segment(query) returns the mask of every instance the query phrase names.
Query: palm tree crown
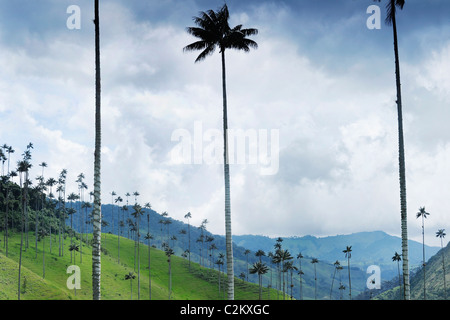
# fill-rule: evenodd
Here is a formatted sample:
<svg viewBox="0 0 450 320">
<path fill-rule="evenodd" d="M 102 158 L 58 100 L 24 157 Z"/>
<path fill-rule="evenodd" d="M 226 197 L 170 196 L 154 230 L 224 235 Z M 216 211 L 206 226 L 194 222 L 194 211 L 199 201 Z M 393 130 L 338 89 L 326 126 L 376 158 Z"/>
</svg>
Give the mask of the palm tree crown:
<svg viewBox="0 0 450 320">
<path fill-rule="evenodd" d="M 209 55 L 213 54 L 217 47 L 220 47 L 220 52 L 225 51 L 225 49 L 235 49 L 247 52 L 252 48 L 256 49 L 258 46 L 256 42 L 246 37 L 258 34 L 258 30 L 253 28 L 246 29 L 242 29 L 242 25 L 238 25 L 233 28 L 228 25 L 229 13 L 226 3 L 223 7 L 216 12 L 213 10 L 209 10 L 205 12 L 200 12 L 200 17 L 194 17 L 194 22 L 199 27 L 189 27 L 186 29 L 188 33 L 201 39 L 183 48 L 184 51 L 193 51 L 200 50 L 202 51 L 195 61 L 195 62 L 199 62 L 203 60 Z"/>
</svg>

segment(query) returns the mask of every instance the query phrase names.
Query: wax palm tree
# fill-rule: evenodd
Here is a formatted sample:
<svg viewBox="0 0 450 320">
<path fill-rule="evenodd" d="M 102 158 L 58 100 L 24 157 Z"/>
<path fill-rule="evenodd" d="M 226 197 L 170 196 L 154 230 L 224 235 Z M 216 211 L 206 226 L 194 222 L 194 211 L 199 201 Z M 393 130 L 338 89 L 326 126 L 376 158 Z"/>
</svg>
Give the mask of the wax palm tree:
<svg viewBox="0 0 450 320">
<path fill-rule="evenodd" d="M 286 271 L 285 267 L 285 263 L 292 259 L 294 259 L 293 258 L 288 250 L 283 249 L 279 249 L 276 253 L 278 255 L 281 262 L 282 281 L 283 287 L 283 300 L 285 300 L 285 279 L 284 275 Z"/>
<path fill-rule="evenodd" d="M 447 300 L 446 285 L 446 277 L 445 264 L 445 260 L 443 246 L 443 240 L 445 237 L 446 236 L 445 229 L 439 229 L 436 233 L 436 237 L 439 237 L 441 241 L 441 251 L 443 267 L 443 271 L 444 289 L 444 299 Z"/>
<path fill-rule="evenodd" d="M 171 262 L 171 257 L 174 253 L 173 249 L 169 247 L 169 245 L 168 244 L 165 248 L 165 253 L 168 258 L 167 263 L 168 261 L 169 271 L 168 269 L 169 277 L 169 284 L 168 289 L 169 287 L 169 300 L 171 300 L 172 286 L 172 279 Z"/>
<path fill-rule="evenodd" d="M 266 274 L 268 272 L 268 268 L 266 264 L 260 261 L 256 262 L 253 265 L 249 270 L 250 274 L 256 274 L 258 275 L 259 291 L 259 300 L 263 299 L 262 298 L 262 275 Z"/>
<path fill-rule="evenodd" d="M 392 261 L 397 262 L 398 271 L 399 283 L 399 289 L 401 293 L 402 291 L 401 278 L 400 271 L 400 267 L 401 255 L 396 252 L 395 253 L 393 257 L 392 256 Z"/>
<path fill-rule="evenodd" d="M 23 153 L 23 160 L 19 161 L 17 170 L 20 174 L 20 185 L 22 193 L 21 198 L 21 205 L 22 209 L 21 220 L 21 238 L 19 260 L 18 283 L 18 300 L 20 300 L 21 287 L 21 271 L 22 261 L 23 241 L 23 237 L 25 225 L 25 219 L 27 204 L 28 193 L 27 189 L 28 185 L 28 174 L 29 170 L 32 166 L 30 162 L 31 158 L 31 152 L 27 146 L 27 150 Z M 25 176 L 22 179 L 22 173 Z M 24 178 L 24 185 L 22 182 Z M 23 184 L 23 188 L 22 189 L 22 184 Z"/>
<path fill-rule="evenodd" d="M 315 288 L 315 300 L 317 300 L 317 279 L 316 264 L 319 262 L 317 258 L 312 258 L 311 263 L 313 264 L 314 268 L 314 272 Z"/>
<path fill-rule="evenodd" d="M 191 261 L 190 254 L 191 250 L 190 243 L 190 224 L 189 219 L 193 217 L 192 216 L 190 212 L 189 212 L 183 217 L 188 220 L 188 248 L 189 264 L 189 271 L 191 271 Z"/>
<path fill-rule="evenodd" d="M 228 152 L 228 126 L 227 103 L 226 84 L 225 53 L 226 49 L 235 49 L 247 52 L 252 48 L 257 48 L 257 43 L 246 37 L 258 34 L 258 29 L 242 29 L 242 24 L 232 28 L 228 25 L 229 16 L 229 12 L 226 4 L 216 12 L 212 10 L 205 12 L 201 12 L 199 17 L 194 17 L 194 22 L 199 27 L 188 27 L 187 32 L 200 40 L 184 47 L 183 51 L 202 51 L 195 61 L 198 62 L 203 60 L 214 52 L 217 47 L 219 48 L 222 60 L 222 79 L 223 101 L 223 125 L 224 147 L 224 172 L 225 194 L 225 218 L 226 240 L 227 268 L 228 286 L 228 300 L 234 300 L 234 280 L 231 217 L 230 182 L 230 178 Z"/>
<path fill-rule="evenodd" d="M 131 272 L 130 272 L 126 275 L 125 276 L 125 280 L 130 280 L 131 296 L 131 301 L 132 299 L 132 281 L 137 277 Z"/>
<path fill-rule="evenodd" d="M 297 273 L 298 273 L 299 277 L 299 283 L 300 287 L 299 294 L 300 300 L 303 300 L 302 279 L 302 275 L 303 277 L 304 273 L 300 268 Z"/>
<path fill-rule="evenodd" d="M 263 250 L 257 250 L 257 252 L 255 254 L 256 257 L 258 257 L 260 262 L 262 262 L 262 257 L 267 255 L 265 253 Z"/>
<path fill-rule="evenodd" d="M 339 287 L 340 293 L 340 300 L 344 299 L 343 298 L 343 291 L 347 288 L 342 284 L 341 283 Z"/>
<path fill-rule="evenodd" d="M 349 296 L 350 300 L 352 299 L 351 290 L 351 279 L 350 262 L 351 254 L 352 250 L 352 246 L 347 246 L 345 250 L 343 250 L 343 253 L 345 253 L 345 258 L 346 256 L 348 262 L 348 266 L 349 284 Z"/>
<path fill-rule="evenodd" d="M 425 250 L 424 231 L 424 220 L 429 214 L 430 213 L 426 212 L 425 207 L 420 207 L 418 212 L 416 214 L 416 218 L 422 218 L 422 227 L 423 247 L 423 261 L 422 265 L 423 269 L 423 299 L 426 300 L 426 269 Z"/>
<path fill-rule="evenodd" d="M 402 104 L 401 86 L 400 77 L 400 70 L 396 16 L 397 8 L 403 9 L 406 0 L 387 0 L 387 16 L 385 21 L 387 25 L 392 25 L 393 30 L 395 62 L 396 84 L 397 97 L 396 102 L 397 106 L 398 126 L 399 164 L 400 199 L 401 217 L 402 250 L 403 268 L 404 297 L 405 301 L 410 299 L 410 292 L 408 248 L 407 221 L 407 209 L 406 186 L 405 152 L 404 148 Z M 382 0 L 373 0 L 379 2 Z"/>
<path fill-rule="evenodd" d="M 42 227 L 39 232 L 39 237 L 42 241 L 43 247 L 43 279 L 45 279 L 45 238 L 48 234 L 48 232 L 46 228 L 44 227 Z"/>
<path fill-rule="evenodd" d="M 95 41 L 95 88 L 95 140 L 94 163 L 94 200 L 92 224 L 93 228 L 92 259 L 92 274 L 93 300 L 101 300 L 101 217 L 101 97 L 100 52 L 100 31 L 99 8 L 99 0 L 94 0 L 94 7 Z"/>
<path fill-rule="evenodd" d="M 337 267 L 340 266 L 340 262 L 337 260 L 336 260 L 333 265 L 335 266 L 335 267 L 332 280 L 330 292 L 330 301 L 332 298 L 332 294 L 333 286 L 335 278 L 336 273 L 337 271 Z"/>
<path fill-rule="evenodd" d="M 140 216 L 143 215 L 143 211 L 142 207 L 138 204 L 137 203 L 133 206 L 134 212 L 131 214 L 135 217 L 136 221 L 136 228 L 137 256 L 138 276 L 138 300 L 140 300 L 140 254 L 139 245 L 140 239 L 139 241 L 140 235 Z"/>
<path fill-rule="evenodd" d="M 216 264 L 218 265 L 219 275 L 219 294 L 220 296 L 221 286 L 221 269 L 224 264 L 224 259 L 225 257 L 223 253 L 219 253 L 218 257 L 218 261 L 217 259 Z M 244 274 L 244 278 L 245 280 L 245 276 Z"/>
<path fill-rule="evenodd" d="M 151 245 L 150 240 L 154 239 L 153 238 L 153 236 L 148 232 L 145 237 L 145 241 L 146 239 L 148 241 L 147 246 L 148 244 L 148 260 L 149 278 L 149 300 L 151 300 L 151 257 L 150 259 L 151 253 L 151 249 L 150 251 Z M 147 216 L 149 220 L 149 215 L 147 215 Z M 149 227 L 148 230 L 149 232 Z"/>
</svg>

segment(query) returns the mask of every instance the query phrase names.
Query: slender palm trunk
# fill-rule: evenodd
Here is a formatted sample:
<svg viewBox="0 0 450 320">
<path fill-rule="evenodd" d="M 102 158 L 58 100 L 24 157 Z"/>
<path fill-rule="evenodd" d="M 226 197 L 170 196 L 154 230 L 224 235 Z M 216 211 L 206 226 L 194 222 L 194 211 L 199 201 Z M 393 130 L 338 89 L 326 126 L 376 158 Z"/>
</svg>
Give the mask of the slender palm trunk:
<svg viewBox="0 0 450 320">
<path fill-rule="evenodd" d="M 138 275 L 138 300 L 140 300 L 140 255 L 139 244 L 140 238 L 139 240 L 140 235 L 139 222 L 140 218 L 140 214 L 138 212 L 137 219 L 137 230 L 136 234 L 137 242 L 137 251 Z"/>
<path fill-rule="evenodd" d="M 151 247 L 150 238 L 148 240 L 148 260 L 149 278 L 149 300 L 151 300 L 151 261 L 150 256 L 151 252 L 150 247 Z M 150 237 L 150 216 L 148 213 L 147 217 L 148 223 L 148 234 Z"/>
<path fill-rule="evenodd" d="M 100 24 L 99 19 L 99 1 L 95 0 L 95 58 L 96 80 L 96 95 L 95 118 L 95 141 L 94 164 L 94 198 L 93 221 L 93 236 L 92 259 L 92 274 L 93 300 L 101 300 L 101 291 L 100 287 L 101 279 L 101 172 L 100 168 L 101 164 L 101 93 L 100 60 L 100 32 L 99 28 Z"/>
<path fill-rule="evenodd" d="M 399 171 L 400 193 L 401 215 L 402 254 L 403 266 L 404 300 L 410 300 L 410 289 L 409 272 L 408 245 L 407 222 L 407 212 L 406 189 L 405 158 L 403 131 L 402 103 L 401 94 L 400 69 L 399 62 L 398 41 L 397 37 L 396 16 L 394 12 L 392 21 L 393 27 L 395 61 L 396 75 L 397 102 L 398 120 L 398 132 L 399 154 Z M 395 10 L 395 5 L 393 5 L 393 10 Z"/>
<path fill-rule="evenodd" d="M 191 271 L 191 247 L 190 230 L 190 225 L 188 220 L 188 245 L 189 255 L 188 253 L 189 257 L 189 271 Z"/>
<path fill-rule="evenodd" d="M 423 265 L 422 263 L 423 269 L 423 299 L 426 300 L 426 268 L 425 253 L 424 234 L 424 214 L 422 214 L 422 227 L 423 245 Z"/>
<path fill-rule="evenodd" d="M 228 300 L 234 300 L 234 279 L 233 256 L 232 240 L 231 219 L 230 183 L 229 161 L 228 146 L 228 131 L 227 108 L 226 85 L 225 51 L 222 47 L 222 68 L 223 102 L 223 117 L 224 151 L 224 169 L 225 191 L 225 218 L 226 240 L 227 275 L 228 285 Z"/>
<path fill-rule="evenodd" d="M 443 247 L 443 241 L 441 236 L 441 251 L 443 267 L 443 271 L 444 289 L 444 300 L 447 300 L 446 280 L 445 262 L 444 252 Z"/>
<path fill-rule="evenodd" d="M 350 257 L 348 257 L 348 267 L 349 283 L 349 299 L 352 300 L 351 287 L 351 277 L 350 262 Z"/>
<path fill-rule="evenodd" d="M 402 289 L 401 281 L 400 266 L 398 261 L 397 260 L 398 270 L 399 284 L 400 292 L 404 291 Z M 400 296 L 401 298 L 401 293 Z"/>
<path fill-rule="evenodd" d="M 315 295 L 315 300 L 317 300 L 317 279 L 316 268 L 316 264 L 314 264 L 314 274 L 315 286 L 314 297 Z"/>
<path fill-rule="evenodd" d="M 330 292 L 330 301 L 332 298 L 332 293 L 334 281 L 337 269 L 336 266 L 335 268 L 332 280 Z"/>
</svg>

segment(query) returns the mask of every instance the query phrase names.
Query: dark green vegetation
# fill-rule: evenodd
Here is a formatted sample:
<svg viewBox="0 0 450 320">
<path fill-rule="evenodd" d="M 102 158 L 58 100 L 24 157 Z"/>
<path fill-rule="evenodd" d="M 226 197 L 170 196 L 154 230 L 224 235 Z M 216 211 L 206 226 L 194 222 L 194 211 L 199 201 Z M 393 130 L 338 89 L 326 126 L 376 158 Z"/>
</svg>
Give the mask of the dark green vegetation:
<svg viewBox="0 0 450 320">
<path fill-rule="evenodd" d="M 450 242 L 447 246 L 440 250 L 429 259 L 426 264 L 426 300 L 445 300 L 449 298 L 448 285 L 450 278 L 450 276 L 447 271 L 450 266 Z M 399 300 L 403 299 L 403 293 L 399 286 L 398 277 L 382 284 L 381 290 L 372 292 L 373 298 L 381 300 Z M 411 274 L 411 300 L 421 300 L 424 298 L 423 277 L 423 268 L 422 266 L 415 269 Z M 366 290 L 359 298 L 364 299 L 368 299 L 370 296 L 370 292 Z M 443 257 L 445 262 L 445 280 L 446 284 L 444 287 L 444 278 Z"/>
</svg>

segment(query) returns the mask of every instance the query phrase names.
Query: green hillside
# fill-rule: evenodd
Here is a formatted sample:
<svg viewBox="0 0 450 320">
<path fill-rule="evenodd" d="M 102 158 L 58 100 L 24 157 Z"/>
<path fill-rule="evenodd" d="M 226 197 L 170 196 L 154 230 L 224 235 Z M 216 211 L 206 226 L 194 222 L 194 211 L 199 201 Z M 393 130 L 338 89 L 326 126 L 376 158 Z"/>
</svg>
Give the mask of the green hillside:
<svg viewBox="0 0 450 320">
<path fill-rule="evenodd" d="M 444 282 L 443 263 L 442 259 L 444 255 L 445 267 L 445 275 L 447 299 L 450 299 L 450 243 L 434 255 L 427 261 L 425 269 L 426 300 L 440 300 L 444 299 Z M 411 286 L 411 300 L 422 300 L 424 292 L 423 288 L 424 284 L 424 278 L 423 267 L 415 269 L 411 274 L 410 280 Z M 397 300 L 402 298 L 402 291 L 399 286 L 396 286 L 383 292 L 375 297 L 376 299 L 385 300 Z M 397 279 L 394 283 L 398 283 Z"/>
<path fill-rule="evenodd" d="M 82 253 L 73 251 L 73 259 L 71 263 L 70 237 L 66 238 L 64 244 L 64 256 L 59 256 L 58 236 L 52 235 L 52 247 L 50 253 L 50 236 L 38 242 L 38 250 L 36 259 L 34 234 L 29 232 L 29 246 L 23 253 L 22 261 L 21 300 L 66 300 L 73 299 L 88 300 L 92 299 L 91 278 L 91 248 L 83 242 L 81 249 Z M 102 234 L 102 241 L 103 250 L 102 259 L 102 279 L 101 292 L 103 300 L 129 300 L 138 298 L 138 279 L 137 274 L 138 268 L 134 260 L 135 245 L 134 241 L 120 237 L 120 264 L 118 260 L 118 240 L 116 235 Z M 222 290 L 219 294 L 219 271 L 201 267 L 196 263 L 192 263 L 190 272 L 188 260 L 177 256 L 172 256 L 171 268 L 172 272 L 172 290 L 171 299 L 178 300 L 220 300 L 224 298 L 223 283 L 226 275 L 221 274 Z M 18 287 L 18 266 L 20 247 L 20 235 L 16 234 L 9 238 L 9 256 L 5 256 L 3 244 L 0 248 L 0 300 L 16 300 Z M 163 251 L 151 247 L 150 251 L 151 265 L 151 290 L 152 300 L 169 300 L 169 281 L 167 257 Z M 149 300 L 149 286 L 148 249 L 146 245 L 140 244 L 140 300 Z M 235 284 L 235 300 L 253 300 L 258 299 L 259 286 L 236 279 Z M 81 279 L 81 289 L 75 291 L 68 289 L 66 283 L 71 274 L 66 273 L 69 265 L 76 265 L 80 267 Z M 125 280 L 125 275 L 132 271 L 137 277 L 133 280 Z M 45 279 L 43 279 L 43 248 L 45 244 Z M 272 289 L 270 295 L 270 299 L 276 299 L 277 293 Z M 263 299 L 269 297 L 268 290 L 264 289 Z"/>
</svg>

